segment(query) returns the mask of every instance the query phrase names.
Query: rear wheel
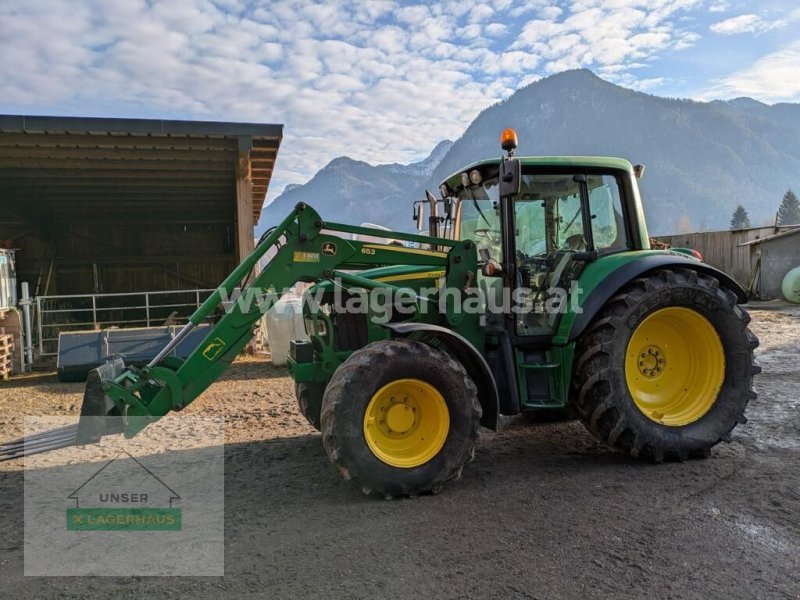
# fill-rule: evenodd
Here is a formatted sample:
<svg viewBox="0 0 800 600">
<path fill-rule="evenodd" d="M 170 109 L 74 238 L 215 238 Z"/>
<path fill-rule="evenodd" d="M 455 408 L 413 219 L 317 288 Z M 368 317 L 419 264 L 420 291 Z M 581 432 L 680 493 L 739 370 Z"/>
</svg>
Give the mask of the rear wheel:
<svg viewBox="0 0 800 600">
<path fill-rule="evenodd" d="M 344 478 L 351 481 L 367 494 L 394 497 L 437 491 L 449 480 L 459 478 L 464 465 L 473 458 L 481 411 L 476 387 L 462 365 L 447 355 L 420 342 L 405 340 L 388 340 L 371 344 L 353 353 L 335 372 L 325 391 L 321 419 L 324 446 L 329 457 Z"/>
<path fill-rule="evenodd" d="M 753 352 L 759 341 L 748 329 L 749 315 L 737 305 L 737 299 L 731 291 L 721 288 L 716 278 L 687 269 L 656 271 L 636 280 L 622 292 L 613 297 L 589 327 L 577 345 L 572 407 L 591 433 L 616 450 L 661 461 L 667 458 L 685 459 L 691 456 L 708 457 L 711 447 L 722 441 L 728 441 L 735 425 L 746 422 L 744 414 L 748 402 L 756 397 L 751 382 L 760 369 L 755 363 Z"/>
</svg>

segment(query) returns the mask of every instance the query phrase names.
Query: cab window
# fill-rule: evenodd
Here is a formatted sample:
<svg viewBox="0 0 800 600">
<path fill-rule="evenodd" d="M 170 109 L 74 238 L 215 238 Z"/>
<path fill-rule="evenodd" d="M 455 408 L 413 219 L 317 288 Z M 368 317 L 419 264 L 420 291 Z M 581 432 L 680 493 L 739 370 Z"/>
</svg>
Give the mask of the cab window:
<svg viewBox="0 0 800 600">
<path fill-rule="evenodd" d="M 627 236 L 623 216 L 619 185 L 617 178 L 611 175 L 593 175 L 588 177 L 589 205 L 592 222 L 592 234 L 595 250 L 600 253 L 624 250 L 629 247 L 629 240 Z"/>
</svg>

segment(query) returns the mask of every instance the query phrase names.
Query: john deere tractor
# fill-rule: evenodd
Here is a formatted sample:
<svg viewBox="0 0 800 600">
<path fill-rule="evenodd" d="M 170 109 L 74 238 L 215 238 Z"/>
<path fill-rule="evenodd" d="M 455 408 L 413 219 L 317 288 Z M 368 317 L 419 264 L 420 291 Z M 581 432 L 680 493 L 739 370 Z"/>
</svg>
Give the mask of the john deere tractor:
<svg viewBox="0 0 800 600">
<path fill-rule="evenodd" d="M 421 226 L 428 206 L 428 234 L 388 232 L 323 221 L 311 207 L 301 203 L 269 233 L 195 313 L 180 334 L 145 368 L 128 367 L 118 358 L 90 373 L 79 424 L 5 445 L 0 453 L 6 459 L 73 444 L 89 444 L 112 432 L 131 436 L 170 411 L 183 409 L 221 375 L 249 341 L 264 302 L 230 302 L 231 295 L 263 294 L 273 300 L 296 282 L 308 282 L 304 314 L 309 341 L 292 341 L 289 363 L 301 412 L 321 433 L 325 450 L 338 471 L 365 493 L 393 497 L 438 491 L 447 481 L 457 478 L 473 456 L 480 426 L 497 430 L 503 416 L 568 409 L 602 442 L 616 451 L 657 462 L 704 457 L 741 422 L 754 391 L 756 337 L 749 331 L 745 292 L 734 280 L 686 251 L 651 250 L 637 184 L 644 168 L 615 157 L 515 157 L 516 133 L 507 129 L 501 139 L 506 155 L 467 166 L 441 182 L 438 195 L 415 205 L 415 216 Z M 213 317 L 218 319 L 203 343 L 184 361 L 169 354 L 195 327 Z M 269 250 L 275 255 L 256 275 L 253 268 Z M 392 242 L 359 241 L 352 236 L 390 237 Z"/>
</svg>

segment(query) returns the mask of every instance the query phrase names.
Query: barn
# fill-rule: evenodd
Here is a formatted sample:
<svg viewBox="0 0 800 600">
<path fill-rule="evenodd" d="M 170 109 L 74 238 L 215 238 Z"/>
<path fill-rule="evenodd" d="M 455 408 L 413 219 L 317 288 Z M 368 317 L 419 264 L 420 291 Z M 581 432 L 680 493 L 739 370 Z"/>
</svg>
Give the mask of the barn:
<svg viewBox="0 0 800 600">
<path fill-rule="evenodd" d="M 787 225 L 750 228 L 734 230 L 708 231 L 661 236 L 654 238 L 658 242 L 677 248 L 691 248 L 700 252 L 707 263 L 727 273 L 739 282 L 753 299 L 768 300 L 781 298 L 781 280 L 792 267 L 800 266 L 800 225 Z"/>
<path fill-rule="evenodd" d="M 800 266 L 800 226 L 762 238 L 743 243 L 739 245 L 749 251 L 755 266 L 755 286 L 757 290 L 757 298 L 765 300 L 783 298 L 782 283 L 788 272 Z"/>
<path fill-rule="evenodd" d="M 34 322 L 38 349 L 42 355 L 51 355 L 60 329 L 148 326 L 183 320 L 210 289 L 214 288 L 254 246 L 254 227 L 260 215 L 282 137 L 282 124 L 0 115 L 0 245 L 13 250 L 17 283 L 27 282 L 36 307 Z"/>
</svg>

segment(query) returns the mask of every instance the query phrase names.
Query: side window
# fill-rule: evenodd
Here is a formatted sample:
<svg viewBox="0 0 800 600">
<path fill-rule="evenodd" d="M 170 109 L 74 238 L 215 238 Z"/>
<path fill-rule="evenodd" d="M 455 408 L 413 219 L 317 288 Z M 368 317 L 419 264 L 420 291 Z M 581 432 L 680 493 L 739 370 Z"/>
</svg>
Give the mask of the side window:
<svg viewBox="0 0 800 600">
<path fill-rule="evenodd" d="M 527 256 L 542 255 L 547 254 L 547 249 L 544 216 L 544 201 L 516 201 L 514 205 L 515 209 L 516 238 L 515 243 L 518 250 Z"/>
<path fill-rule="evenodd" d="M 629 247 L 626 231 L 618 182 L 614 176 L 608 175 L 589 176 L 589 204 L 592 217 L 592 232 L 595 249 L 599 252 L 604 252 L 624 250 Z"/>
<path fill-rule="evenodd" d="M 584 224 L 581 197 L 579 192 L 559 198 L 558 205 L 559 225 L 557 229 L 558 233 L 557 243 L 557 247 L 563 249 L 581 250 L 586 250 L 586 239 L 584 233 Z"/>
<path fill-rule="evenodd" d="M 498 209 L 489 200 L 484 199 L 480 200 L 462 200 L 460 208 L 460 240 L 472 239 L 479 250 L 488 250 L 490 257 L 498 262 L 502 261 L 502 235 Z"/>
</svg>

